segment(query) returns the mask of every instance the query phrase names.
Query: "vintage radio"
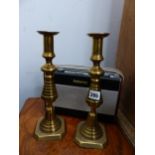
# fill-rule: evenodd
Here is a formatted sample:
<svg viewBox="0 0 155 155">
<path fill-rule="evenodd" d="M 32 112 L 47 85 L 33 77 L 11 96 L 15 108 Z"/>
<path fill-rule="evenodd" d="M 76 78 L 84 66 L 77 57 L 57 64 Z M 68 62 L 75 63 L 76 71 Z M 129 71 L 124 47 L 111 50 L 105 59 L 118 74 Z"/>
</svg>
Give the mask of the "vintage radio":
<svg viewBox="0 0 155 155">
<path fill-rule="evenodd" d="M 57 66 L 57 70 L 55 73 L 55 81 L 57 88 L 57 89 L 59 96 L 56 101 L 55 104 L 56 110 L 59 114 L 59 112 L 66 114 L 70 114 L 75 115 L 82 116 L 87 112 L 88 112 L 90 107 L 86 104 L 85 100 L 87 95 L 90 82 L 89 68 L 87 67 L 75 66 Z M 122 81 L 123 81 L 123 77 L 122 73 L 118 70 L 110 68 L 104 68 L 104 73 L 102 77 L 101 78 L 101 84 L 103 100 L 103 104 L 98 108 L 97 109 L 98 114 L 100 115 L 115 116 L 117 112 L 117 110 L 119 99 Z M 94 96 L 92 97 L 96 98 L 98 94 L 93 94 Z"/>
</svg>

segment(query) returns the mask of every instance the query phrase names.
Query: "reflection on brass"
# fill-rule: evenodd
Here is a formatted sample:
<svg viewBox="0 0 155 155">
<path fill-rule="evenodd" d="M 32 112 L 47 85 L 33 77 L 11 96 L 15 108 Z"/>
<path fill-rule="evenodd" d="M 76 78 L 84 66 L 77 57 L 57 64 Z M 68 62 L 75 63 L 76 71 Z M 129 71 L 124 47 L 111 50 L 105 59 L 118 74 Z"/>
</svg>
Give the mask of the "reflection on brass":
<svg viewBox="0 0 155 155">
<path fill-rule="evenodd" d="M 88 35 L 92 37 L 93 37 L 93 52 L 91 57 L 92 63 L 93 61 L 93 66 L 90 70 L 91 81 L 89 91 L 86 100 L 87 104 L 89 105 L 91 109 L 89 113 L 88 114 L 87 120 L 84 122 L 80 122 L 77 127 L 75 137 L 75 141 L 79 146 L 87 148 L 103 148 L 105 145 L 107 141 L 107 139 L 105 129 L 103 125 L 99 123 L 98 123 L 97 119 L 96 108 L 100 106 L 101 105 L 103 101 L 101 91 L 100 78 L 104 71 L 103 70 L 100 66 L 100 62 L 103 60 L 102 51 L 102 46 L 103 38 L 108 36 L 110 34 L 106 33 L 102 34 L 94 33 L 96 34 L 92 33 Z"/>
<path fill-rule="evenodd" d="M 54 81 L 54 72 L 56 71 L 56 67 L 55 66 L 52 62 L 52 60 L 55 56 L 54 49 L 54 35 L 58 34 L 58 32 L 53 32 L 37 31 L 44 36 L 44 51 L 43 56 L 46 60 L 46 64 L 43 65 L 41 69 L 44 73 L 44 85 L 41 98 L 44 100 L 45 106 L 45 115 L 44 117 L 39 119 L 37 123 L 37 126 L 35 132 L 35 137 L 38 139 L 55 140 L 62 139 L 63 136 L 65 132 L 65 123 L 63 119 L 63 118 L 56 116 L 54 112 L 53 102 L 55 101 L 57 97 L 57 93 L 56 88 Z"/>
</svg>

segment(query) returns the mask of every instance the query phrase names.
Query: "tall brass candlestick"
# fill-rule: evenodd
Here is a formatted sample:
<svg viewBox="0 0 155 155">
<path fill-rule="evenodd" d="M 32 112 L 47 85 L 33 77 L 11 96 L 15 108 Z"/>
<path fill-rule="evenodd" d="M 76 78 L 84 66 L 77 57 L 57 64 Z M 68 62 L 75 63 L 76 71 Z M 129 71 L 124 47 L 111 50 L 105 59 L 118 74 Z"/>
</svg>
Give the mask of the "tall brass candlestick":
<svg viewBox="0 0 155 155">
<path fill-rule="evenodd" d="M 37 139 L 55 140 L 62 139 L 63 136 L 65 132 L 65 123 L 62 117 L 58 116 L 55 115 L 53 104 L 57 97 L 57 93 L 56 88 L 54 81 L 54 73 L 56 69 L 56 68 L 52 62 L 52 60 L 55 56 L 54 49 L 54 35 L 58 34 L 58 32 L 52 32 L 38 31 L 38 33 L 42 34 L 44 38 L 44 50 L 43 57 L 45 58 L 46 62 L 47 63 L 43 65 L 41 69 L 44 73 L 44 85 L 41 98 L 42 98 L 45 104 L 45 116 L 40 118 L 37 123 L 36 129 L 35 131 L 35 135 Z"/>
<path fill-rule="evenodd" d="M 99 123 L 98 123 L 97 119 L 96 108 L 100 106 L 101 105 L 103 101 L 101 91 L 100 78 L 104 71 L 103 70 L 100 66 L 100 62 L 103 60 L 102 51 L 102 44 L 103 38 L 108 36 L 110 34 L 106 33 L 102 34 L 94 33 L 89 34 L 93 39 L 93 50 L 92 54 L 91 59 L 93 63 L 93 67 L 90 69 L 90 73 L 91 79 L 90 86 L 87 98 L 86 99 L 87 104 L 89 105 L 91 109 L 89 113 L 88 114 L 87 120 L 79 123 L 76 130 L 75 141 L 79 146 L 87 148 L 103 148 L 105 145 L 107 141 L 107 139 L 105 129 L 103 125 Z"/>
</svg>

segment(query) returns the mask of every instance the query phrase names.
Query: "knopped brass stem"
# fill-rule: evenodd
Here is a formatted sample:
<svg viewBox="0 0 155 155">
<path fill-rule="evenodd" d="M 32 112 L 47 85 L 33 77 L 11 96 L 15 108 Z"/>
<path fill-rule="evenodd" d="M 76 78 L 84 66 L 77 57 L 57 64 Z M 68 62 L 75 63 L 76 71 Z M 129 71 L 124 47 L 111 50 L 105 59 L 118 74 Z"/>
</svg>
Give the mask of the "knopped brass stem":
<svg viewBox="0 0 155 155">
<path fill-rule="evenodd" d="M 43 71 L 44 75 L 44 84 L 42 93 L 41 97 L 43 100 L 45 104 L 45 116 L 38 121 L 38 123 L 35 134 L 36 135 L 38 139 L 49 139 L 53 140 L 57 139 L 61 139 L 64 134 L 65 130 L 64 124 L 64 120 L 59 116 L 59 117 L 55 115 L 53 104 L 53 103 L 57 98 L 57 94 L 56 87 L 54 81 L 54 72 L 56 71 L 56 67 L 55 66 L 52 62 L 52 60 L 55 56 L 54 49 L 54 35 L 58 34 L 58 32 L 51 32 L 39 31 L 37 32 L 44 36 L 44 48 L 43 57 L 45 58 L 46 62 L 42 67 L 41 70 Z"/>
<path fill-rule="evenodd" d="M 93 50 L 91 58 L 93 65 L 91 69 L 90 70 L 90 75 L 91 79 L 89 91 L 86 100 L 87 104 L 89 105 L 91 109 L 89 113 L 88 114 L 87 120 L 85 122 L 81 122 L 77 127 L 76 135 L 75 138 L 75 142 L 82 147 L 93 148 L 103 148 L 107 140 L 105 130 L 103 125 L 99 123 L 98 124 L 97 117 L 96 108 L 100 106 L 102 104 L 103 100 L 101 90 L 101 83 L 100 85 L 101 79 L 100 81 L 101 76 L 104 72 L 102 68 L 100 66 L 100 62 L 104 59 L 102 53 L 103 43 L 102 45 L 103 39 L 103 38 L 108 36 L 110 34 L 106 33 L 102 34 L 94 33 L 90 33 L 92 34 L 87 34 L 93 38 Z"/>
</svg>

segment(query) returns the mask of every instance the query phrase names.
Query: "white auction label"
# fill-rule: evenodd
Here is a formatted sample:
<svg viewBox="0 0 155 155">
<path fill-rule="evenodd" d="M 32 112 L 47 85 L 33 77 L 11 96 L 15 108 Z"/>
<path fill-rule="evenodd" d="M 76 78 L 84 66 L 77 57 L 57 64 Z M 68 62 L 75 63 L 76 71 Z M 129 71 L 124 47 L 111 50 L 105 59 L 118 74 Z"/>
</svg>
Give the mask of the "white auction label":
<svg viewBox="0 0 155 155">
<path fill-rule="evenodd" d="M 90 90 L 89 93 L 89 98 L 95 100 L 99 100 L 100 98 L 100 91 Z"/>
</svg>

